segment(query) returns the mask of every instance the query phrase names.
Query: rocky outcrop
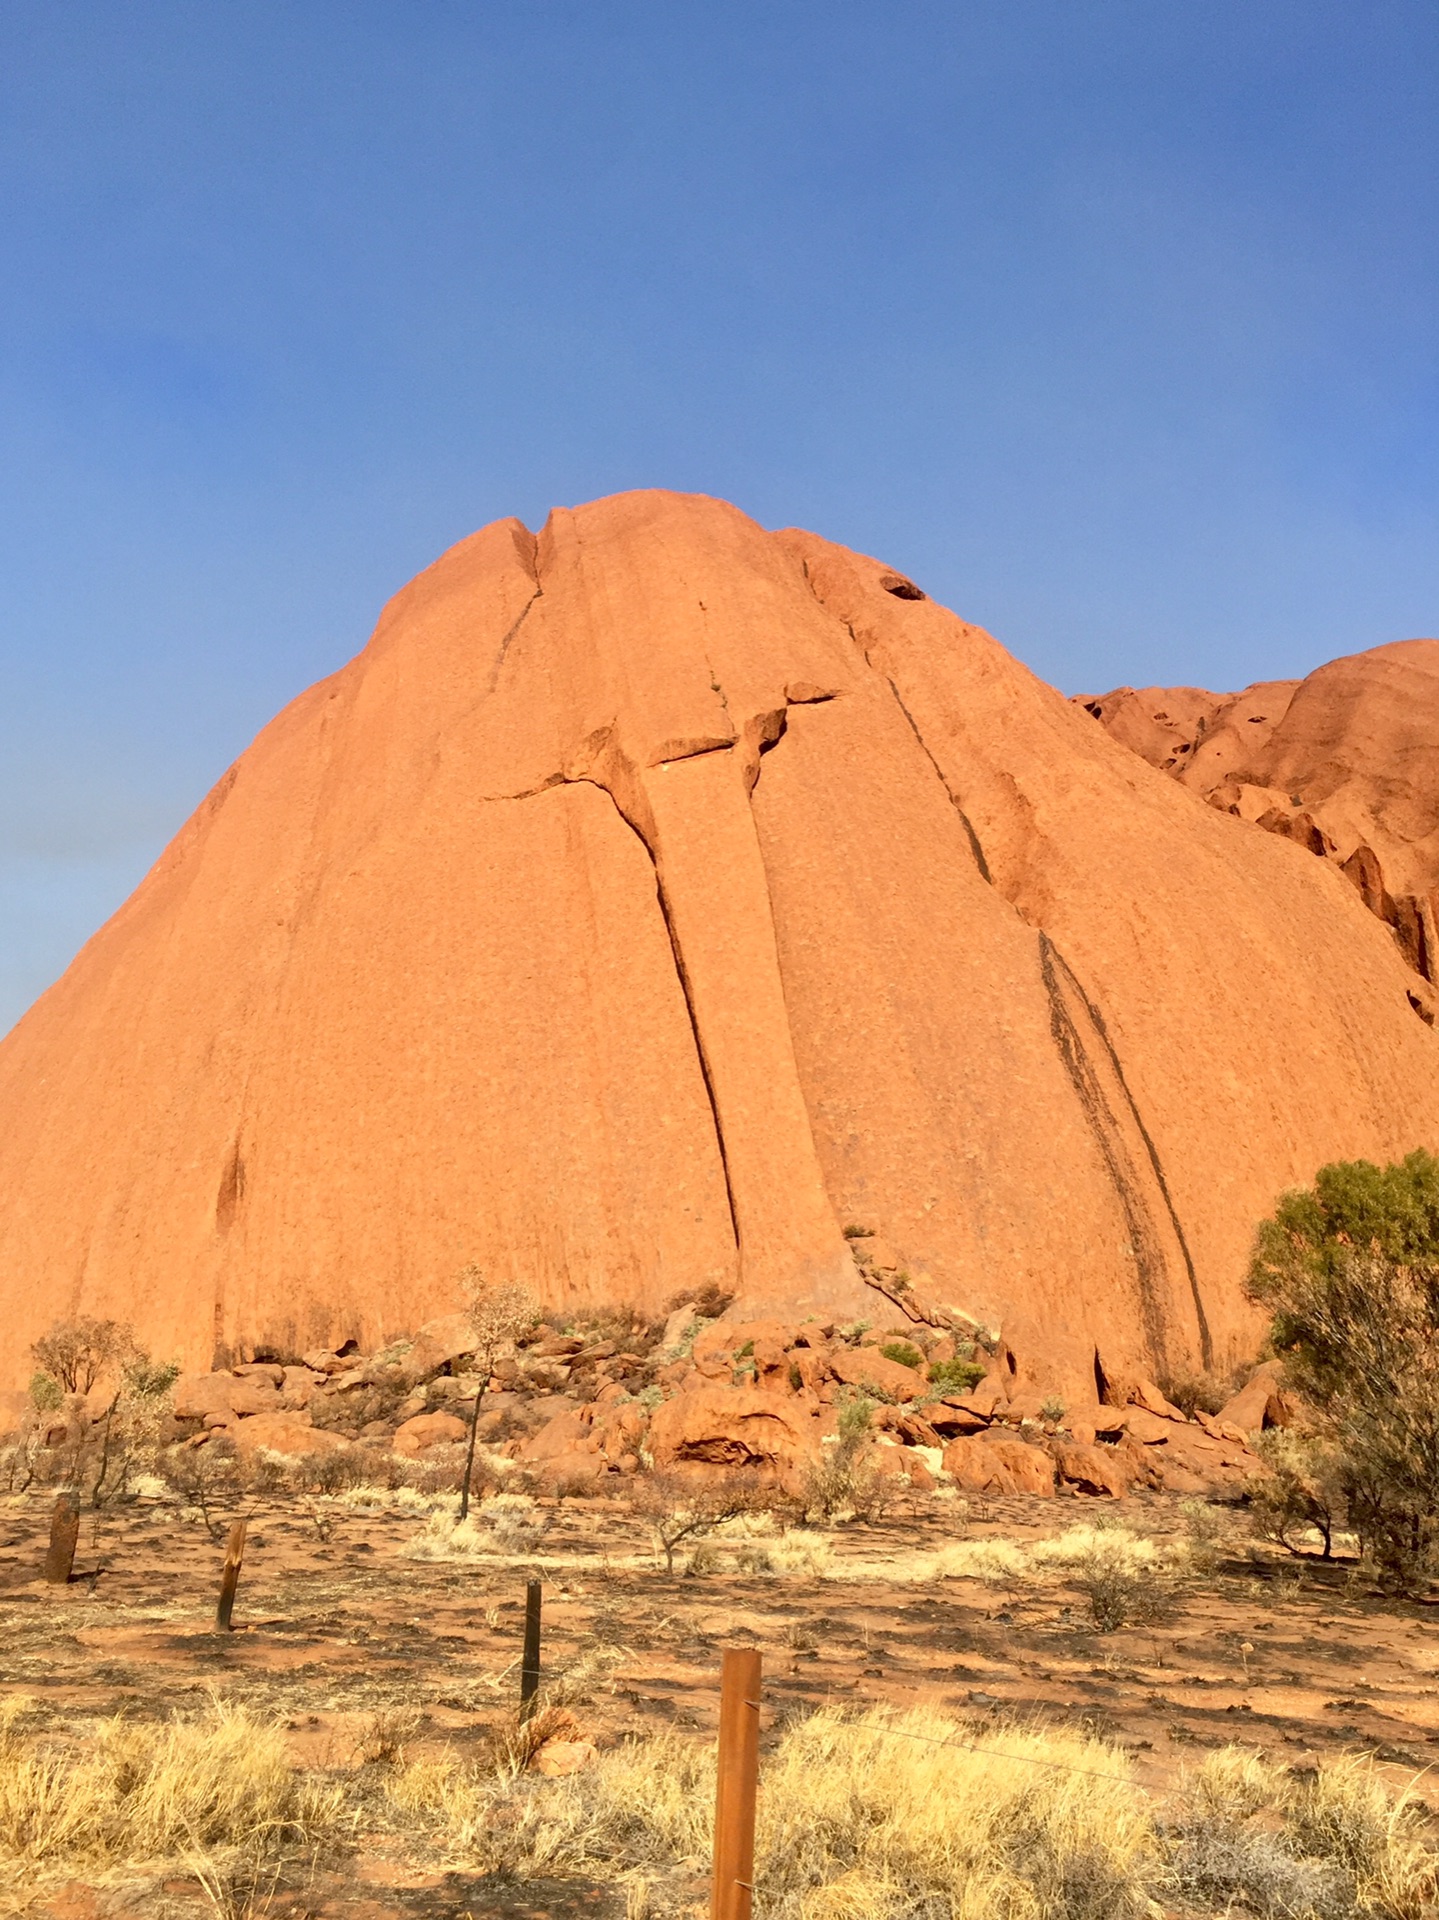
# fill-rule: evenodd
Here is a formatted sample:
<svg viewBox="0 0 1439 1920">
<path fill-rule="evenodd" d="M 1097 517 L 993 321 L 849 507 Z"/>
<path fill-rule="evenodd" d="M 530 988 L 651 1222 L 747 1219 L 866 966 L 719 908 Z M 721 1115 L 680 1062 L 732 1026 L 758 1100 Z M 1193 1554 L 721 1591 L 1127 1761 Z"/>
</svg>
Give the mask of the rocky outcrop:
<svg viewBox="0 0 1439 1920">
<path fill-rule="evenodd" d="M 890 1299 L 924 1299 L 943 1327 L 996 1329 L 1037 1395 L 1095 1393 L 1096 1369 L 1154 1377 L 1251 1345 L 1256 1327 L 1239 1289 L 1253 1228 L 1281 1192 L 1336 1156 L 1390 1157 L 1439 1138 L 1439 1040 L 1411 1011 L 1412 975 L 1348 879 L 1291 842 L 1193 802 L 973 628 L 884 566 L 803 533 L 767 533 L 723 502 L 646 492 L 554 513 L 539 535 L 502 521 L 457 546 L 395 598 L 363 654 L 289 707 L 229 772 L 135 894 L 0 1047 L 0 1297 L 7 1369 L 24 1378 L 30 1341 L 61 1314 L 129 1319 L 150 1351 L 198 1369 L 383 1343 L 456 1307 L 460 1266 L 528 1284 L 557 1314 L 624 1301 L 657 1318 L 679 1290 L 734 1295 L 736 1318 L 857 1320 L 877 1310 L 843 1230 L 858 1226 L 891 1251 Z M 329 1374 L 328 1395 L 411 1391 L 399 1363 L 395 1380 Z M 815 1350 L 795 1348 L 788 1369 L 814 1388 Z M 554 1355 L 550 1390 L 568 1389 L 573 1357 Z M 751 1373 L 760 1392 L 773 1374 L 757 1337 Z"/>
<path fill-rule="evenodd" d="M 1100 696 L 1079 696 L 1077 703 L 1127 746 L 1218 809 L 1282 837 L 1338 867 L 1372 913 L 1389 927 L 1407 964 L 1432 987 L 1439 976 L 1439 639 L 1396 642 L 1332 661 L 1300 681 L 1260 682 L 1238 694 L 1216 695 L 1192 688 L 1121 688 Z M 1432 1023 L 1437 1003 L 1434 995 L 1414 990 L 1415 1010 Z"/>
</svg>

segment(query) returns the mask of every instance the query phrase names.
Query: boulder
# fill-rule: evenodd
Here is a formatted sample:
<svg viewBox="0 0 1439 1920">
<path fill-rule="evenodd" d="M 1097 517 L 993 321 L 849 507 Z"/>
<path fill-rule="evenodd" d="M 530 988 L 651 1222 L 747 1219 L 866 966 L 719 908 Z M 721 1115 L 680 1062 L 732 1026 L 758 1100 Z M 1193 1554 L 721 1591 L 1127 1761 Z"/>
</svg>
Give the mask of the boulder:
<svg viewBox="0 0 1439 1920">
<path fill-rule="evenodd" d="M 973 1411 L 961 1397 L 946 1396 L 943 1400 L 924 1403 L 917 1411 L 941 1437 L 946 1438 L 982 1432 L 989 1426 L 987 1417 Z"/>
<path fill-rule="evenodd" d="M 1008 1404 L 1008 1385 L 1002 1373 L 996 1370 L 988 1374 L 963 1395 L 946 1397 L 950 1404 L 973 1413 L 987 1420 L 1006 1409 Z"/>
<path fill-rule="evenodd" d="M 177 1378 L 172 1393 L 172 1408 L 176 1419 L 205 1419 L 217 1415 L 227 1420 L 231 1417 L 283 1411 L 281 1393 L 267 1374 L 238 1376 L 232 1373 L 182 1374 Z"/>
<path fill-rule="evenodd" d="M 905 1487 L 916 1493 L 933 1491 L 937 1483 L 927 1463 L 915 1449 L 906 1446 L 881 1444 L 875 1447 L 869 1456 L 877 1473 L 883 1478 L 903 1482 Z"/>
<path fill-rule="evenodd" d="M 463 1312 L 454 1312 L 425 1322 L 420 1328 L 402 1363 L 406 1378 L 415 1382 L 427 1380 L 442 1367 L 475 1352 L 476 1335 L 470 1316 Z"/>
<path fill-rule="evenodd" d="M 1292 1405 L 1279 1384 L 1283 1365 L 1277 1361 L 1269 1361 L 1260 1366 L 1245 1385 L 1220 1410 L 1216 1418 L 1218 1424 L 1246 1434 L 1277 1426 L 1288 1426 L 1292 1418 Z"/>
<path fill-rule="evenodd" d="M 962 1438 L 951 1441 L 943 1451 L 943 1469 L 962 1490 L 998 1495 L 1021 1493 L 1053 1495 L 1055 1480 L 1055 1461 L 1043 1449 L 992 1431 L 980 1438 Z"/>
<path fill-rule="evenodd" d="M 315 1393 L 326 1385 L 328 1375 L 306 1366 L 286 1366 L 283 1370 L 283 1383 L 281 1387 L 281 1405 L 284 1410 L 295 1410 L 308 1406 Z"/>
<path fill-rule="evenodd" d="M 784 1365 L 787 1352 L 797 1339 L 798 1329 L 790 1323 L 774 1319 L 744 1321 L 720 1320 L 705 1328 L 695 1341 L 692 1351 L 692 1362 L 701 1374 L 711 1379 L 729 1379 L 742 1358 L 754 1359 L 757 1371 L 776 1371 Z"/>
<path fill-rule="evenodd" d="M 1177 1430 L 1175 1421 L 1157 1416 L 1137 1404 L 1125 1409 L 1124 1427 L 1130 1437 L 1142 1444 L 1156 1446 L 1168 1445 L 1176 1436 Z M 1184 1425 L 1183 1416 L 1179 1415 L 1179 1422 Z"/>
<path fill-rule="evenodd" d="M 609 1472 L 609 1463 L 599 1452 L 586 1449 L 574 1449 L 558 1452 L 528 1463 L 536 1483 L 544 1489 L 560 1493 L 591 1488 Z"/>
<path fill-rule="evenodd" d="M 1129 1491 L 1132 1477 L 1126 1460 L 1120 1457 L 1115 1447 L 1059 1440 L 1052 1449 L 1060 1481 L 1086 1494 L 1122 1497 Z"/>
<path fill-rule="evenodd" d="M 335 1352 L 320 1348 L 311 1350 L 302 1356 L 305 1367 L 317 1373 L 331 1375 L 348 1371 L 353 1365 L 352 1355 Z"/>
<path fill-rule="evenodd" d="M 238 1448 L 247 1451 L 263 1448 L 269 1451 L 296 1456 L 336 1451 L 350 1444 L 346 1437 L 330 1431 L 313 1427 L 302 1413 L 276 1411 L 237 1419 L 222 1429 Z"/>
<path fill-rule="evenodd" d="M 403 1422 L 394 1433 L 392 1444 L 394 1452 L 404 1457 L 414 1457 L 437 1445 L 453 1445 L 466 1439 L 468 1431 L 467 1423 L 446 1411 L 419 1414 Z"/>
<path fill-rule="evenodd" d="M 526 1461 L 543 1461 L 578 1452 L 598 1452 L 598 1442 L 593 1426 L 593 1409 L 588 1407 L 580 1410 L 566 1409 L 555 1414 L 522 1444 L 518 1457 Z"/>
<path fill-rule="evenodd" d="M 593 1761 L 598 1750 L 591 1741 L 550 1738 L 537 1748 L 529 1763 L 530 1770 L 544 1777 L 566 1777 L 581 1771 Z"/>
<path fill-rule="evenodd" d="M 285 1368 L 276 1363 L 264 1362 L 251 1362 L 237 1365 L 231 1370 L 236 1379 L 253 1379 L 266 1381 L 277 1389 L 283 1387 L 285 1376 Z"/>
<path fill-rule="evenodd" d="M 998 1457 L 1008 1471 L 1018 1492 L 1045 1496 L 1053 1494 L 1055 1485 L 1055 1464 L 1050 1454 L 1040 1447 L 1002 1435 L 997 1429 L 990 1429 L 983 1437 L 969 1444 L 985 1449 Z"/>
<path fill-rule="evenodd" d="M 748 1387 L 728 1388 L 705 1385 L 675 1396 L 655 1409 L 650 1420 L 648 1447 L 657 1468 L 700 1466 L 724 1469 L 755 1469 L 783 1479 L 792 1476 L 818 1456 L 821 1425 L 789 1397 Z"/>
<path fill-rule="evenodd" d="M 830 1376 L 842 1384 L 873 1392 L 893 1401 L 909 1401 L 924 1398 L 926 1391 L 926 1381 L 918 1370 L 887 1358 L 876 1349 L 837 1346 L 828 1355 L 827 1366 Z"/>
</svg>

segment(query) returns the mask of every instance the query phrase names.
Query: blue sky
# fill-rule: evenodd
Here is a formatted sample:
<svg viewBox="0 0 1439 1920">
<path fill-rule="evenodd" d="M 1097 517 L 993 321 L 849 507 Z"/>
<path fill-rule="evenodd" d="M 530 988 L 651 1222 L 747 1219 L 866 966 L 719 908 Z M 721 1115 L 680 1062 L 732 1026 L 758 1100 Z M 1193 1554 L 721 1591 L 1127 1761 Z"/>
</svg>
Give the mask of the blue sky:
<svg viewBox="0 0 1439 1920">
<path fill-rule="evenodd" d="M 0 1 L 0 1032 L 123 898 L 204 791 L 279 706 L 361 646 L 385 597 L 447 545 L 487 520 L 646 484 L 719 493 L 771 525 L 802 523 L 899 565 L 1068 692 L 1157 680 L 1225 686 L 1305 671 L 1334 654 L 1439 629 L 1439 16 L 1434 0 L 1061 0 L 486 4 L 486 0 Z"/>
</svg>

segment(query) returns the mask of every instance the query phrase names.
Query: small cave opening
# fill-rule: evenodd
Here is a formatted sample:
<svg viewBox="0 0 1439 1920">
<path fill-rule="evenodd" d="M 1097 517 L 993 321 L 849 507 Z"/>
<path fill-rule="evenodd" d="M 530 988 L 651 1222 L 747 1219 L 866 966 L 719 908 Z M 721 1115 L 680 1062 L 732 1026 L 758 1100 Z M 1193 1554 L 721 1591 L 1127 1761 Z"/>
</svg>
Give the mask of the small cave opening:
<svg viewBox="0 0 1439 1920">
<path fill-rule="evenodd" d="M 917 585 L 903 576 L 891 572 L 882 575 L 879 584 L 888 593 L 900 599 L 912 601 L 923 601 L 927 596 Z"/>
</svg>

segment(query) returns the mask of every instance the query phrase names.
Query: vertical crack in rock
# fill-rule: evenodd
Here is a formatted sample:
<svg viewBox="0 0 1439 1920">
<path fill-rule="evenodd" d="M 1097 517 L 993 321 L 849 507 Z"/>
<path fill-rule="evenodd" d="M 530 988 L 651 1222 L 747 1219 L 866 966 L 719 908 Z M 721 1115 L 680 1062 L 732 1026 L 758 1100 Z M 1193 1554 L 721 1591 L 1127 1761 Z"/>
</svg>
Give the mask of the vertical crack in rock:
<svg viewBox="0 0 1439 1920">
<path fill-rule="evenodd" d="M 1064 992 L 1066 986 L 1076 998 L 1102 1049 L 1117 1087 L 1147 1154 L 1187 1275 L 1198 1330 L 1202 1363 L 1212 1365 L 1212 1341 L 1192 1257 L 1152 1138 L 1142 1118 L 1101 1014 L 1047 934 L 1038 933 L 1041 976 L 1050 1003 L 1051 1031 L 1060 1056 L 1105 1163 L 1128 1228 L 1139 1287 L 1141 1319 L 1152 1360 L 1161 1366 L 1169 1363 L 1169 1334 L 1163 1302 L 1168 1265 L 1159 1230 L 1143 1197 L 1140 1182 L 1117 1117 Z"/>
<path fill-rule="evenodd" d="M 1201 1357 L 1206 1368 L 1213 1364 L 1213 1343 L 1192 1254 L 1155 1142 L 1143 1118 L 1100 1008 L 1089 996 L 1064 957 L 1049 942 L 1051 951 L 1079 996 L 1106 1051 L 1113 1071 L 1146 1151 L 1184 1263 L 1201 1343 Z"/>
<path fill-rule="evenodd" d="M 701 1031 L 691 983 L 667 897 L 656 853 L 638 822 L 630 816 L 611 787 L 593 772 L 579 777 L 608 795 L 619 817 L 634 834 L 649 861 L 654 877 L 657 904 L 664 924 L 711 1116 L 725 1191 L 737 1261 L 740 1256 L 739 1222 L 722 1121 Z"/>
<path fill-rule="evenodd" d="M 930 763 L 966 833 L 981 877 L 989 884 L 994 884 L 982 845 L 975 829 L 960 800 L 952 788 L 937 758 L 929 748 L 919 727 L 892 677 L 882 674 L 916 741 Z M 868 655 L 865 650 L 866 663 L 875 671 Z"/>
<path fill-rule="evenodd" d="M 535 603 L 543 596 L 543 589 L 537 582 L 535 591 L 500 640 L 488 682 L 487 694 L 493 694 L 496 690 L 499 677 L 509 650 Z"/>
<path fill-rule="evenodd" d="M 222 1236 L 228 1234 L 244 1196 L 246 1174 L 238 1134 L 233 1141 L 222 1171 L 215 1207 L 216 1229 Z"/>
</svg>

